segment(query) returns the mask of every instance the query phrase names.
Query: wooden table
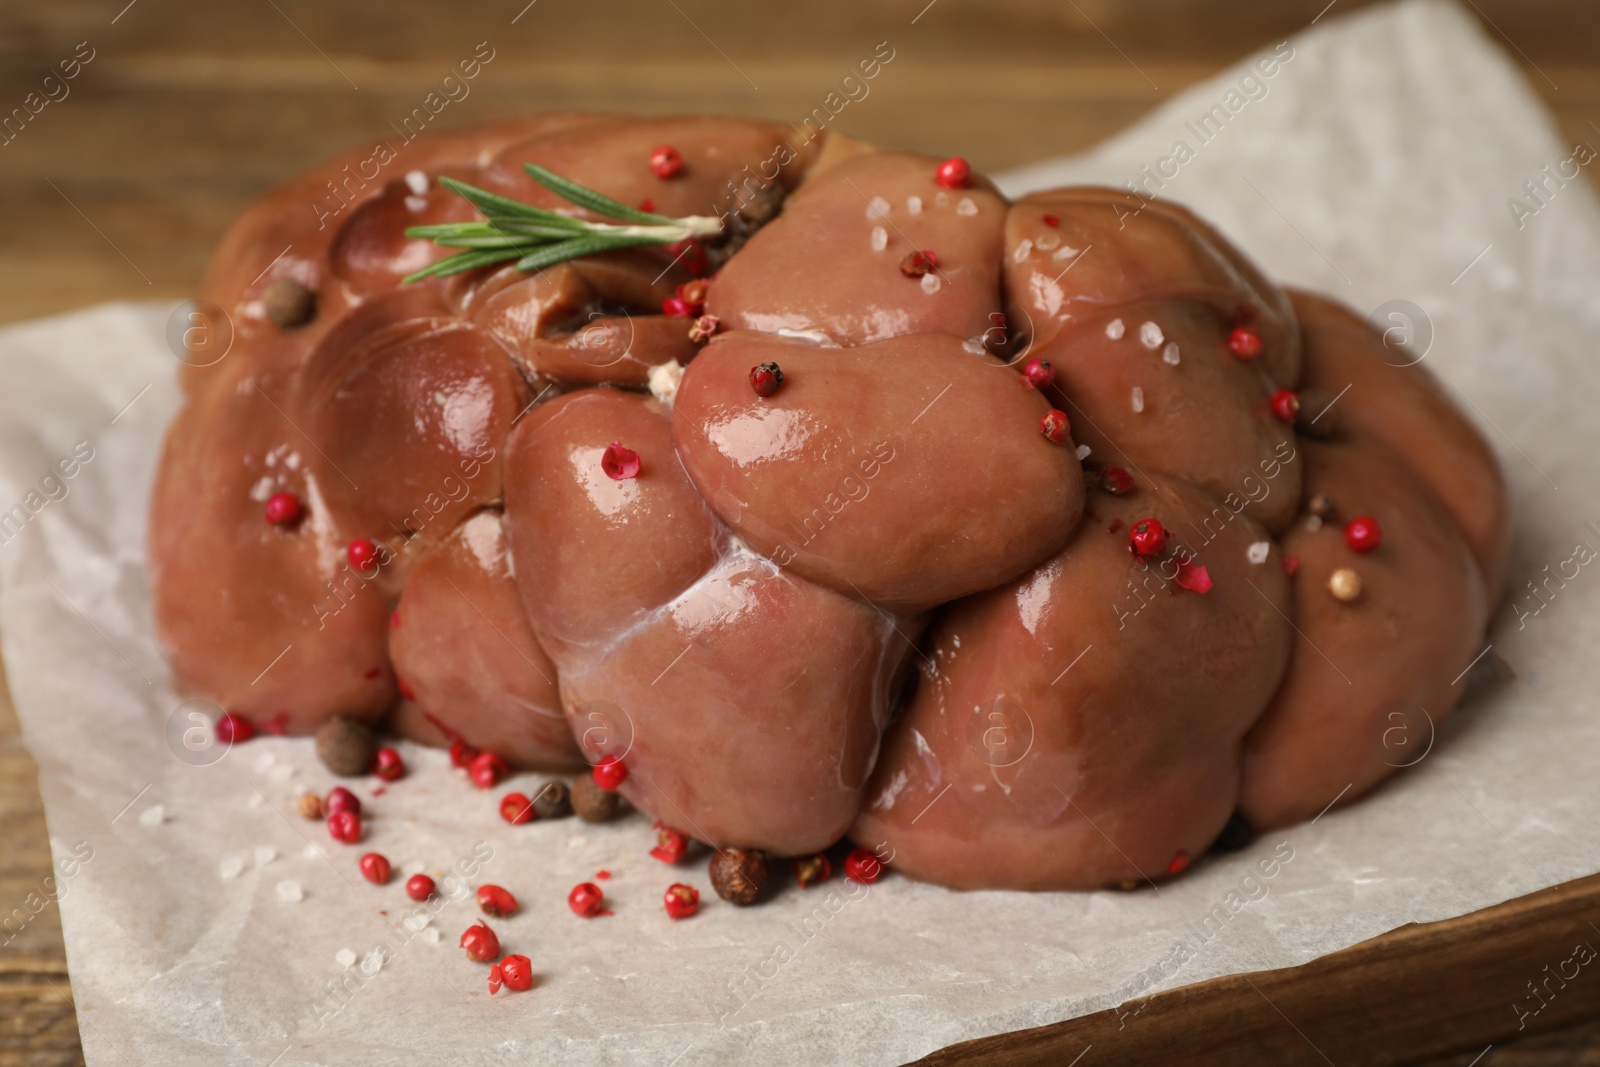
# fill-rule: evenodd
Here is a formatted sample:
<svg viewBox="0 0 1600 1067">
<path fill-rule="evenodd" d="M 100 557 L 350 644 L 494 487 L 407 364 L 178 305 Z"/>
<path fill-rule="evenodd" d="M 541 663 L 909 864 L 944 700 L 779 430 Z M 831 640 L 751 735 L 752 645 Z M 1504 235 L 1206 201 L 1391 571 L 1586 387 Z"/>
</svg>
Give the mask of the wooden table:
<svg viewBox="0 0 1600 1067">
<path fill-rule="evenodd" d="M 835 126 L 850 135 L 940 154 L 962 154 L 989 172 L 1089 146 L 1248 51 L 1296 32 L 1323 11 L 1327 0 L 813 0 L 770 8 L 734 0 L 52 0 L 0 12 L 0 116 L 65 60 L 93 55 L 66 87 L 0 148 L 0 323 L 112 300 L 176 298 L 192 294 L 211 248 L 228 221 L 269 185 L 363 139 L 383 137 L 446 73 L 445 69 L 487 40 L 496 55 L 468 95 L 439 113 L 437 129 L 465 127 L 545 109 L 716 112 L 797 119 L 820 103 L 857 60 L 882 41 L 897 51 L 867 97 L 845 107 Z M 1600 1062 L 1600 1027 L 1580 1026 L 1504 1046 L 1508 1006 L 1489 995 L 1557 957 L 1539 954 L 1600 892 L 1589 879 L 1465 919 L 1397 932 L 1309 966 L 1321 987 L 1343 1000 L 1307 996 L 1306 972 L 1229 978 L 1154 998 L 1142 1013 L 1137 1043 L 1118 1043 L 1115 1019 L 1097 1017 L 949 1051 L 938 1062 L 1068 1062 L 1088 1043 L 1099 1049 L 1084 1063 L 1198 1061 L 1195 1025 L 1211 1027 L 1213 1052 L 1223 1061 L 1383 1063 L 1465 1049 L 1444 1062 L 1464 1067 Z M 1569 141 L 1600 143 L 1600 6 L 1582 0 L 1466 0 L 1523 65 Z M 0 1064 L 57 1065 L 81 1062 L 59 925 L 48 907 L 0 952 Z M 8 909 L 38 887 L 51 865 L 33 765 L 23 750 L 10 704 L 0 699 L 0 901 Z M 1600 1016 L 1600 990 L 1573 989 L 1538 1020 L 1545 1028 Z M 1215 1052 L 1225 1036 L 1247 1041 L 1252 1052 Z M 1335 0 L 1325 18 L 1364 6 L 1359 0 Z M 1498 965 L 1483 964 L 1483 945 L 1495 945 Z"/>
</svg>

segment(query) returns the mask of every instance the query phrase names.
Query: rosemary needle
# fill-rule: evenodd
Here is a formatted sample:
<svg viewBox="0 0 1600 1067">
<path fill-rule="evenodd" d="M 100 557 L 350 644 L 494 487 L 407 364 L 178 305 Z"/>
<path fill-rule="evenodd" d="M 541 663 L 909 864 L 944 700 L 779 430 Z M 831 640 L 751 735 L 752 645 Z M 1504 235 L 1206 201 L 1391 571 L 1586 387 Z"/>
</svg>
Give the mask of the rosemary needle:
<svg viewBox="0 0 1600 1067">
<path fill-rule="evenodd" d="M 722 232 L 721 219 L 708 216 L 669 217 L 636 209 L 531 163 L 523 165 L 530 176 L 570 203 L 618 223 L 590 222 L 498 195 L 444 176 L 439 183 L 470 202 L 485 216 L 484 220 L 410 227 L 404 231 L 408 237 L 429 239 L 441 247 L 462 249 L 404 278 L 407 283 L 431 276 L 443 277 L 513 259 L 521 270 L 531 272 L 565 261 L 612 250 L 649 245 L 667 245 L 693 238 L 709 237 Z"/>
</svg>

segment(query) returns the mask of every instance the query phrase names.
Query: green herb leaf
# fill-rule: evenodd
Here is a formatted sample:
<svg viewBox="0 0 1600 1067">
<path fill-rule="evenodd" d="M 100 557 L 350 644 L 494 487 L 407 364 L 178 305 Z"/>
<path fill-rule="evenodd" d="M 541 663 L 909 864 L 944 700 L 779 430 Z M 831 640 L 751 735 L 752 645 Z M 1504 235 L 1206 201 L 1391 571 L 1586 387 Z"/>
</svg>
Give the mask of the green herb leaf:
<svg viewBox="0 0 1600 1067">
<path fill-rule="evenodd" d="M 462 252 L 438 261 L 404 278 L 402 283 L 409 283 L 432 276 L 445 277 L 471 270 L 484 266 L 517 258 L 519 254 L 516 250 L 509 249 L 501 250 L 494 250 Z"/>
<path fill-rule="evenodd" d="M 439 182 L 471 203 L 486 217 L 481 220 L 407 227 L 407 237 L 431 240 L 440 247 L 465 249 L 405 277 L 407 283 L 429 277 L 444 277 L 515 259 L 519 269 L 530 272 L 576 258 L 624 248 L 671 244 L 693 238 L 708 237 L 721 232 L 721 219 L 707 216 L 670 217 L 639 211 L 531 163 L 524 166 L 529 174 L 554 192 L 578 207 L 631 225 L 595 222 L 564 215 L 492 193 L 444 176 Z"/>
<path fill-rule="evenodd" d="M 488 217 L 506 216 L 561 226 L 574 230 L 581 230 L 589 224 L 584 221 L 495 194 L 447 177 L 440 177 L 440 183 L 470 202 Z"/>
<path fill-rule="evenodd" d="M 531 272 L 565 261 L 602 252 L 659 243 L 653 239 L 640 237 L 610 237 L 597 236 L 575 239 L 550 245 L 523 256 L 516 264 L 520 270 Z"/>
<path fill-rule="evenodd" d="M 672 224 L 678 221 L 670 217 L 645 212 L 624 204 L 555 174 L 533 163 L 525 163 L 524 168 L 527 173 L 556 194 L 573 203 L 603 216 L 648 225 Z"/>
</svg>

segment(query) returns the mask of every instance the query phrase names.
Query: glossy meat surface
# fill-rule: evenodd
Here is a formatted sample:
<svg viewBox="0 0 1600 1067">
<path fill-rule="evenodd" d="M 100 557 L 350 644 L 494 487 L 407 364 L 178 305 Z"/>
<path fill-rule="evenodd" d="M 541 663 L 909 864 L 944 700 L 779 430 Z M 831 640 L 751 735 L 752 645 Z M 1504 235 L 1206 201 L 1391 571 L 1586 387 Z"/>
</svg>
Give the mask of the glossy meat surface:
<svg viewBox="0 0 1600 1067">
<path fill-rule="evenodd" d="M 1211 226 L 1183 207 L 1097 187 L 1051 190 L 1009 204 L 984 177 L 941 182 L 940 160 L 744 120 L 561 115 L 349 154 L 289 182 L 252 207 L 223 240 L 203 290 L 234 333 L 224 359 L 183 370 L 187 403 L 170 430 L 152 501 L 149 566 L 158 636 L 182 687 L 262 724 L 306 734 L 332 714 L 384 720 L 399 734 L 438 745 L 458 736 L 524 767 L 570 773 L 610 756 L 629 768 L 621 792 L 648 815 L 708 843 L 803 855 L 850 836 L 910 876 L 960 888 L 1081 889 L 1170 878 L 1202 856 L 1235 813 L 1259 829 L 1288 825 L 1370 790 L 1409 759 L 1394 730 L 1420 742 L 1452 711 L 1505 575 L 1507 506 L 1494 453 L 1425 368 L 1396 365 L 1372 327 L 1337 303 L 1280 289 Z M 508 263 L 406 285 L 401 278 L 449 253 L 405 229 L 479 217 L 440 177 L 590 219 L 523 172 L 532 161 L 628 204 L 669 215 L 723 216 L 724 232 L 696 250 L 644 246 L 525 272 Z M 712 325 L 667 312 L 698 273 Z M 1339 398 L 1327 423 L 1296 414 L 1287 394 Z M 1360 552 L 1343 530 L 1358 515 L 1377 520 L 1382 542 Z M 302 506 L 297 521 L 268 521 L 268 500 L 286 492 Z M 303 321 L 284 319 L 283 286 L 313 298 Z M 658 146 L 675 148 L 683 168 L 662 177 L 649 162 Z"/>
</svg>

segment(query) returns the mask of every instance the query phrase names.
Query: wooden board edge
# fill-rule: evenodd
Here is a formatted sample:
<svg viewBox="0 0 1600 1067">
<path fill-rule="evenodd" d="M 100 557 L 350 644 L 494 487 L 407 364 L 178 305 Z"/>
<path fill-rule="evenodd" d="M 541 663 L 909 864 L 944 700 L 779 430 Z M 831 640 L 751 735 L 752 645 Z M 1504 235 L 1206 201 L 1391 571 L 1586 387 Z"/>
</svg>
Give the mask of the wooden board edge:
<svg viewBox="0 0 1600 1067">
<path fill-rule="evenodd" d="M 1600 877 L 1597 873 L 1452 919 L 1407 925 L 1297 967 L 1226 976 L 1135 999 L 1115 1008 L 1059 1023 L 958 1043 L 915 1062 L 926 1067 L 985 1064 L 1103 1067 L 1171 1062 L 1195 1065 L 1254 1063 L 1400 1065 L 1486 1046 L 1600 1017 L 1600 940 Z"/>
</svg>

